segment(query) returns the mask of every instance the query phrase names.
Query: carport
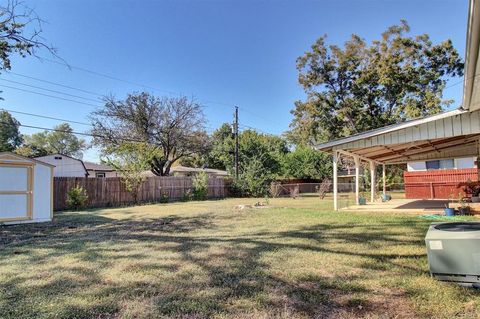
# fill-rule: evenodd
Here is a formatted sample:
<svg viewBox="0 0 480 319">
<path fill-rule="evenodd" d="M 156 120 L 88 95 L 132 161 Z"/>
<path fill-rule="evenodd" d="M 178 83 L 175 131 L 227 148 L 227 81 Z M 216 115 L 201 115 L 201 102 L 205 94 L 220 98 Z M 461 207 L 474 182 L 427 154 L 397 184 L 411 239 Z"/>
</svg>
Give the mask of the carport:
<svg viewBox="0 0 480 319">
<path fill-rule="evenodd" d="M 370 169 L 371 187 L 370 202 L 374 202 L 376 195 L 376 169 L 377 165 L 382 165 L 383 185 L 382 193 L 386 191 L 385 177 L 388 165 L 405 163 L 411 161 L 437 159 L 466 156 L 475 156 L 479 155 L 480 123 L 480 110 L 472 111 L 457 109 L 451 111 L 419 119 L 409 121 L 369 131 L 344 138 L 317 145 L 315 149 L 333 154 L 333 180 L 334 208 L 338 211 L 338 164 L 341 156 L 350 157 L 355 162 L 355 199 L 357 206 L 359 202 L 359 174 L 361 162 L 368 162 Z"/>
<path fill-rule="evenodd" d="M 416 160 L 441 159 L 464 156 L 478 156 L 479 152 L 480 124 L 480 54 L 480 1 L 470 0 L 466 42 L 466 50 L 462 108 L 424 118 L 413 120 L 365 132 L 344 138 L 317 145 L 315 149 L 333 154 L 333 176 L 334 208 L 338 211 L 338 165 L 340 156 L 346 156 L 352 158 L 355 164 L 355 199 L 358 206 L 359 202 L 359 175 L 360 161 L 369 162 L 371 177 L 371 203 L 375 198 L 375 172 L 378 165 L 382 165 L 383 185 L 382 193 L 386 191 L 385 179 L 386 169 L 389 164 L 398 164 Z"/>
</svg>

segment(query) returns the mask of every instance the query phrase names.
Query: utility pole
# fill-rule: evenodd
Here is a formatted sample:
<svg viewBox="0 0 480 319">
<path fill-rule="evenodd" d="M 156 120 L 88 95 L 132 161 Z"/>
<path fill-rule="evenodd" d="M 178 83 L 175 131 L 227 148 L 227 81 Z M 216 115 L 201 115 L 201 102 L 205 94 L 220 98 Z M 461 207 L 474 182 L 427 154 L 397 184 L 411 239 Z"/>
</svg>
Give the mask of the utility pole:
<svg viewBox="0 0 480 319">
<path fill-rule="evenodd" d="M 238 179 L 239 177 L 239 135 L 238 130 L 239 126 L 238 113 L 238 106 L 235 106 L 233 130 L 235 141 L 234 163 L 235 167 L 235 178 Z"/>
</svg>

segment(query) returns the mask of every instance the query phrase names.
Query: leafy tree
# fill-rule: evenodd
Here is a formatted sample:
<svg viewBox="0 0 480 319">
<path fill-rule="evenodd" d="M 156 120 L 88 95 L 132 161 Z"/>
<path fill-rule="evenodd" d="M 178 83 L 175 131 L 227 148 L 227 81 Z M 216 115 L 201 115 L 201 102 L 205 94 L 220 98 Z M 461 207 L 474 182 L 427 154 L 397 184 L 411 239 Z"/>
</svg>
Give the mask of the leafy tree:
<svg viewBox="0 0 480 319">
<path fill-rule="evenodd" d="M 134 143 L 124 142 L 124 143 L 115 147 L 115 151 L 110 153 L 106 160 L 108 164 L 121 174 L 122 180 L 126 189 L 132 196 L 134 203 L 137 203 L 139 189 L 146 179 L 145 171 L 149 171 L 151 159 L 155 151 L 155 149 L 144 143 Z"/>
<path fill-rule="evenodd" d="M 287 153 L 288 149 L 286 141 L 280 137 L 269 135 L 259 133 L 253 130 L 246 130 L 239 134 L 239 163 L 240 169 L 254 157 L 258 158 L 268 170 L 275 174 L 281 173 L 281 163 L 283 155 Z M 233 171 L 234 167 L 234 154 L 235 142 L 232 136 L 227 135 L 226 126 L 224 125 L 214 133 L 220 136 L 218 143 L 214 145 L 213 149 L 209 157 L 215 157 L 228 171 Z"/>
<path fill-rule="evenodd" d="M 264 161 L 260 156 L 252 156 L 248 162 L 242 163 L 242 168 L 238 180 L 235 180 L 233 186 L 235 192 L 242 196 L 261 197 L 268 195 L 269 186 L 274 179 L 276 175 L 272 170 L 265 166 Z"/>
<path fill-rule="evenodd" d="M 38 146 L 30 144 L 23 144 L 15 149 L 15 153 L 19 155 L 32 158 L 49 155 L 49 152 L 43 148 L 39 148 Z"/>
<path fill-rule="evenodd" d="M 438 44 L 433 44 L 428 35 L 408 36 L 410 29 L 404 20 L 399 26 L 395 25 L 387 29 L 378 40 L 373 41 L 370 45 L 356 34 L 341 48 L 335 45 L 327 45 L 325 36 L 320 37 L 305 54 L 297 59 L 297 68 L 299 72 L 299 82 L 303 87 L 307 95 L 306 101 L 297 101 L 292 112 L 294 118 L 290 126 L 289 139 L 297 144 L 307 144 L 344 136 L 417 117 L 438 113 L 451 102 L 442 99 L 442 92 L 449 77 L 461 76 L 463 71 L 463 62 L 449 39 Z"/>
<path fill-rule="evenodd" d="M 35 11 L 27 7 L 23 2 L 14 0 L 7 0 L 0 7 L 0 70 L 11 70 L 11 63 L 10 56 L 15 53 L 23 57 L 30 55 L 35 55 L 37 49 L 45 49 L 56 56 L 56 51 L 52 46 L 45 44 L 44 40 L 41 36 L 42 30 L 42 20 L 36 15 Z"/>
<path fill-rule="evenodd" d="M 232 132 L 232 128 L 229 123 L 225 123 L 212 133 L 210 139 L 210 143 L 211 147 L 206 157 L 206 165 L 210 168 L 221 169 L 226 170 L 227 168 L 231 169 L 233 164 L 234 144 L 234 140 Z"/>
<path fill-rule="evenodd" d="M 285 155 L 283 163 L 283 173 L 285 177 L 303 179 L 316 179 L 323 180 L 324 178 L 328 178 L 332 176 L 332 161 L 330 156 L 324 153 L 320 152 L 308 147 L 297 147 L 294 151 Z"/>
<path fill-rule="evenodd" d="M 277 175 L 281 173 L 281 164 L 283 156 L 288 152 L 287 144 L 285 140 L 280 137 L 271 135 L 261 134 L 253 130 L 246 130 L 241 133 L 239 137 L 240 141 L 239 145 L 240 153 L 239 159 L 240 163 L 240 170 L 242 171 L 244 167 L 247 167 L 249 162 L 254 158 L 261 162 L 266 171 L 274 175 Z M 231 157 L 228 167 L 233 168 L 233 157 Z"/>
<path fill-rule="evenodd" d="M 33 134 L 30 136 L 26 135 L 24 138 L 24 143 L 17 153 L 31 157 L 49 154 L 58 153 L 78 158 L 83 158 L 83 151 L 87 149 L 87 145 L 85 140 L 77 137 L 73 132 L 73 130 L 68 123 L 63 123 L 54 127 L 54 131 L 45 131 Z"/>
<path fill-rule="evenodd" d="M 196 200 L 203 200 L 207 199 L 208 195 L 208 175 L 204 172 L 200 172 L 193 177 L 192 182 L 193 194 L 193 198 Z"/>
<path fill-rule="evenodd" d="M 173 98 L 168 97 L 158 98 L 144 92 L 136 94 L 129 94 L 125 100 L 118 100 L 113 97 L 106 97 L 104 107 L 92 113 L 91 117 L 93 128 L 92 133 L 96 135 L 93 142 L 105 150 L 114 151 L 116 147 L 127 141 L 136 141 L 155 146 L 156 152 L 150 160 L 150 168 L 153 173 L 160 176 L 168 175 L 173 164 L 182 158 L 194 154 L 201 154 L 205 151 L 208 139 L 204 126 L 203 106 L 185 97 Z"/>
<path fill-rule="evenodd" d="M 5 111 L 0 111 L 0 152 L 7 151 L 12 151 L 19 146 L 22 142 L 22 136 L 19 131 L 20 124 L 15 118 L 11 116 L 11 114 Z"/>
<path fill-rule="evenodd" d="M 66 201 L 67 207 L 71 209 L 78 210 L 86 206 L 88 200 L 88 196 L 85 189 L 79 186 L 76 186 L 67 191 L 67 196 Z"/>
</svg>

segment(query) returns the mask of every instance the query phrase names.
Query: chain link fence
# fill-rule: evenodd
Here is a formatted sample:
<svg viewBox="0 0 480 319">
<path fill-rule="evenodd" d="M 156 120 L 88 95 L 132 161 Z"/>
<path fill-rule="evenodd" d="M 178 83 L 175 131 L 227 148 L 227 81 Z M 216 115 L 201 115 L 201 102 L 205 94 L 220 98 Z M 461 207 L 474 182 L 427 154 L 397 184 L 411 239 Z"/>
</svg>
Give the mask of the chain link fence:
<svg viewBox="0 0 480 319">
<path fill-rule="evenodd" d="M 331 202 L 333 207 L 333 184 L 330 180 L 319 183 L 272 183 L 270 192 L 272 197 L 309 198 L 316 198 L 320 201 Z M 356 204 L 355 195 L 355 183 L 353 182 L 344 182 L 338 183 L 338 204 L 339 208 L 345 208 Z M 386 193 L 390 195 L 394 199 L 401 198 L 405 198 L 405 185 L 402 183 L 392 183 L 386 185 Z M 370 183 L 361 182 L 359 186 L 360 197 L 365 198 L 368 203 L 371 198 L 371 192 Z M 382 201 L 381 195 L 383 191 L 383 184 L 377 182 L 376 189 L 376 196 L 375 201 Z"/>
</svg>

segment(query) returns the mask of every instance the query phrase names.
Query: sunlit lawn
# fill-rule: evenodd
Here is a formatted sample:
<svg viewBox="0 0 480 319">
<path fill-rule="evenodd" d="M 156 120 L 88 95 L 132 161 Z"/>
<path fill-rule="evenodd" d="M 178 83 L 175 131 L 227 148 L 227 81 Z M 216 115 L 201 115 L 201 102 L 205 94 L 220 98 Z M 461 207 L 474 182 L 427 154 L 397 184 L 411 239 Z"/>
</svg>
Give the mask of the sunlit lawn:
<svg viewBox="0 0 480 319">
<path fill-rule="evenodd" d="M 415 215 L 332 212 L 330 201 L 313 197 L 297 199 L 274 199 L 270 201 L 271 208 L 235 210 L 236 204 L 253 204 L 255 200 L 247 199 L 165 204 L 56 214 L 54 223 L 20 226 L 0 226 L 0 318 L 291 318 L 448 318 L 457 317 L 476 318 L 480 316 L 480 292 L 438 282 L 429 277 L 423 238 L 430 222 Z"/>
</svg>

